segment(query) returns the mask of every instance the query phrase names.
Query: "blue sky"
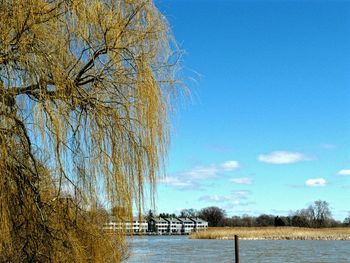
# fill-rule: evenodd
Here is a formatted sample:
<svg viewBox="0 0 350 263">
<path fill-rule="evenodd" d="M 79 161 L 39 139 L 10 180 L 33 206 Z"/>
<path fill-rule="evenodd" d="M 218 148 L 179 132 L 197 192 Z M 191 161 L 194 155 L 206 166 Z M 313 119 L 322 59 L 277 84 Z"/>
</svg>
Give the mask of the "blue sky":
<svg viewBox="0 0 350 263">
<path fill-rule="evenodd" d="M 228 215 L 233 215 L 270 213 L 287 215 L 292 211 L 306 207 L 314 201 L 320 199 L 329 201 L 334 218 L 342 220 L 348 215 L 350 199 L 350 40 L 350 1 L 204 1 L 196 0 L 178 1 L 158 0 L 157 5 L 169 21 L 177 42 L 185 52 L 182 63 L 184 80 L 191 91 L 191 98 L 177 106 L 172 129 L 172 139 L 167 168 L 167 177 L 159 183 L 156 205 L 157 212 L 177 212 L 184 208 L 200 209 L 204 207 L 214 205 L 225 209 Z"/>
</svg>

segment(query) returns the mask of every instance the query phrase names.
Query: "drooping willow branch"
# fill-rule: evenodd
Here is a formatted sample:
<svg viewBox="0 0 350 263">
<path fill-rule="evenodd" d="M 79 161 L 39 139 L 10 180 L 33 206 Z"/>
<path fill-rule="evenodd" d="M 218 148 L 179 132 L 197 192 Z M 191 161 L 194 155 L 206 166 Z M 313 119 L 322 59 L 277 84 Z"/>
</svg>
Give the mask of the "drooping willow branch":
<svg viewBox="0 0 350 263">
<path fill-rule="evenodd" d="M 67 231 L 57 230 L 61 217 L 70 219 L 69 224 L 74 225 L 81 217 L 74 213 L 62 212 L 62 198 L 72 198 L 77 208 L 90 208 L 101 200 L 105 200 L 130 217 L 134 205 L 141 212 L 145 189 L 150 189 L 150 196 L 154 193 L 157 176 L 162 175 L 169 141 L 168 116 L 178 89 L 175 85 L 179 54 L 176 45 L 172 39 L 167 22 L 150 0 L 0 0 L 0 168 L 6 169 L 6 176 L 0 176 L 0 219 L 2 232 L 9 236 L 14 235 L 9 222 L 18 215 L 26 215 L 16 228 L 28 232 L 24 226 L 39 231 L 37 237 L 62 235 L 56 240 L 70 239 Z M 39 249 L 28 249 L 39 245 L 26 237 L 24 242 L 29 246 L 25 250 L 28 256 Z M 0 239 L 0 254 L 10 246 L 6 238 Z M 12 210 L 19 202 L 21 210 Z M 26 225 L 27 221 L 35 222 L 39 225 Z M 74 252 L 80 254 L 80 247 Z M 70 204 L 64 211 L 69 211 Z M 74 242 L 70 242 L 72 250 Z"/>
</svg>

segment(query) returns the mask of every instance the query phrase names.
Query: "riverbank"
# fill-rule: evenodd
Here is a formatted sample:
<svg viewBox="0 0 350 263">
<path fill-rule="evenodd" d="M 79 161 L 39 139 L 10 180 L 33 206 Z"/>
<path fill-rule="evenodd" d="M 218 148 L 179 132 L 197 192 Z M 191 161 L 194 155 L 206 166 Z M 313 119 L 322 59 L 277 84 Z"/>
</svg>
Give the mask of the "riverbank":
<svg viewBox="0 0 350 263">
<path fill-rule="evenodd" d="M 316 229 L 308 228 L 286 227 L 235 227 L 231 228 L 221 227 L 217 227 L 211 228 L 205 231 L 193 233 L 190 235 L 190 239 L 220 239 L 224 240 L 233 239 L 235 235 L 238 235 L 240 239 L 247 240 L 350 240 L 350 228 L 324 228 Z"/>
</svg>

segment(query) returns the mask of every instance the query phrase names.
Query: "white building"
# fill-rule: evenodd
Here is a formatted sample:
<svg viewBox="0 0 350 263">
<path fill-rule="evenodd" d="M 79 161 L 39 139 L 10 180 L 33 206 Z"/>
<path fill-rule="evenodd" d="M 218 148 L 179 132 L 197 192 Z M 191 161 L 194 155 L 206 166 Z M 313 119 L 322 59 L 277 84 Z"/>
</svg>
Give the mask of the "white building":
<svg viewBox="0 0 350 263">
<path fill-rule="evenodd" d="M 124 231 L 128 233 L 137 233 L 146 232 L 148 228 L 148 224 L 146 220 L 138 218 L 139 217 L 134 217 L 132 222 L 128 221 L 129 222 L 117 222 L 115 216 L 110 216 L 108 222 L 104 224 L 104 228 L 105 230 L 116 231 Z"/>
<path fill-rule="evenodd" d="M 154 232 L 159 234 L 168 233 L 170 229 L 170 227 L 169 222 L 165 219 L 161 217 L 152 217 L 148 222 L 148 231 L 150 232 Z"/>
<path fill-rule="evenodd" d="M 194 231 L 195 227 L 195 222 L 189 218 L 181 218 L 180 216 L 179 220 L 181 220 L 182 224 L 182 233 L 187 234 L 192 233 L 190 232 Z"/>
<path fill-rule="evenodd" d="M 132 221 L 120 222 L 117 221 L 115 216 L 110 216 L 108 222 L 104 224 L 103 229 L 110 231 L 124 231 L 127 233 L 135 233 L 133 234 L 143 233 L 168 234 L 189 234 L 193 232 L 205 230 L 208 226 L 208 222 L 205 221 L 199 218 L 182 218 L 170 217 L 166 218 L 160 217 L 152 217 L 147 221 L 138 217 L 134 217 Z"/>
<path fill-rule="evenodd" d="M 195 223 L 194 230 L 195 231 L 200 231 L 204 230 L 208 228 L 208 222 L 203 220 L 199 218 L 191 218 L 191 220 Z"/>
<path fill-rule="evenodd" d="M 133 220 L 133 224 L 132 229 L 134 233 L 143 233 L 147 232 L 148 228 L 148 222 L 146 220 L 134 217 Z"/>
<path fill-rule="evenodd" d="M 167 222 L 168 220 L 168 232 L 172 234 L 181 234 L 182 228 L 182 221 L 175 217 L 170 217 L 172 218 L 164 218 Z"/>
</svg>

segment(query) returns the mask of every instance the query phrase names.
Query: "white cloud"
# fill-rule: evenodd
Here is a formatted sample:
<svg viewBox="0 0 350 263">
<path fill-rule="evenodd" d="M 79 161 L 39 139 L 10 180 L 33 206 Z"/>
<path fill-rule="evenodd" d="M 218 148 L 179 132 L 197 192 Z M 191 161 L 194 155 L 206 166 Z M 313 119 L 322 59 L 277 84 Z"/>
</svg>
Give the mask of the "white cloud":
<svg viewBox="0 0 350 263">
<path fill-rule="evenodd" d="M 238 191 L 234 191 L 227 195 L 206 195 L 202 196 L 197 200 L 212 203 L 221 203 L 226 204 L 227 208 L 233 205 L 247 205 L 252 203 L 246 201 L 251 193 L 250 191 L 242 190 Z"/>
<path fill-rule="evenodd" d="M 184 176 L 196 179 L 204 179 L 208 178 L 215 177 L 219 171 L 219 169 L 214 165 L 210 165 L 212 166 L 199 166 L 195 167 L 192 169 L 183 173 Z"/>
<path fill-rule="evenodd" d="M 218 203 L 228 201 L 230 200 L 230 197 L 226 196 L 218 195 L 204 195 L 206 196 L 202 196 L 197 200 L 201 201 L 210 202 L 216 202 Z"/>
<path fill-rule="evenodd" d="M 235 170 L 239 168 L 239 164 L 238 161 L 230 160 L 220 164 L 215 164 L 204 166 L 196 166 L 191 169 L 178 173 L 172 175 L 160 180 L 160 182 L 176 188 L 182 189 L 201 190 L 202 182 L 207 179 L 217 178 L 219 174 Z"/>
<path fill-rule="evenodd" d="M 234 160 L 229 160 L 231 161 L 227 161 L 225 162 L 221 165 L 224 170 L 227 171 L 231 171 L 235 170 L 239 168 L 239 164 L 238 162 Z"/>
<path fill-rule="evenodd" d="M 298 162 L 312 160 L 313 158 L 304 154 L 299 152 L 279 151 L 275 151 L 268 154 L 260 154 L 257 159 L 261 162 L 273 164 L 287 164 L 296 163 Z"/>
<path fill-rule="evenodd" d="M 339 171 L 338 174 L 338 175 L 345 176 L 350 176 L 350 169 L 343 169 Z"/>
<path fill-rule="evenodd" d="M 243 184 L 248 185 L 252 184 L 252 180 L 253 179 L 244 177 L 242 178 L 233 178 L 229 180 L 231 182 L 237 184 Z"/>
<path fill-rule="evenodd" d="M 161 183 L 178 188 L 184 189 L 187 188 L 191 188 L 195 187 L 195 184 L 190 180 L 185 180 L 182 178 L 175 177 L 169 176 L 161 180 Z"/>
<path fill-rule="evenodd" d="M 309 179 L 305 181 L 305 185 L 309 187 L 321 187 L 326 186 L 327 182 L 324 178 L 315 178 L 313 179 Z"/>
<path fill-rule="evenodd" d="M 233 191 L 232 194 L 235 197 L 241 199 L 247 199 L 248 197 L 251 193 L 250 191 L 246 190 L 241 190 L 237 191 Z"/>
<path fill-rule="evenodd" d="M 207 166 L 197 166 L 189 170 L 179 174 L 179 176 L 188 178 L 197 179 L 197 180 L 211 178 L 215 177 L 220 173 L 224 172 L 233 171 L 239 168 L 239 162 L 234 160 L 230 160 L 218 165 L 216 164 L 215 164 Z"/>
</svg>

